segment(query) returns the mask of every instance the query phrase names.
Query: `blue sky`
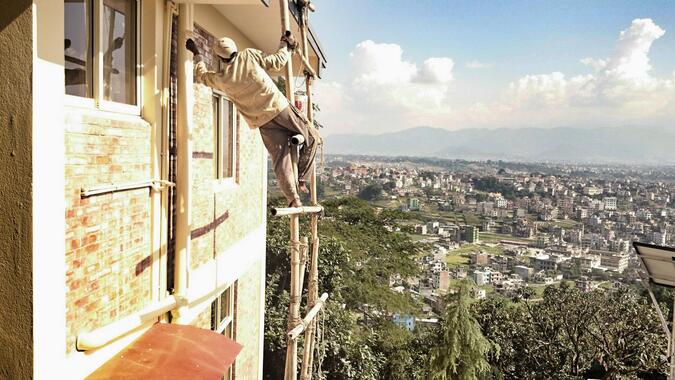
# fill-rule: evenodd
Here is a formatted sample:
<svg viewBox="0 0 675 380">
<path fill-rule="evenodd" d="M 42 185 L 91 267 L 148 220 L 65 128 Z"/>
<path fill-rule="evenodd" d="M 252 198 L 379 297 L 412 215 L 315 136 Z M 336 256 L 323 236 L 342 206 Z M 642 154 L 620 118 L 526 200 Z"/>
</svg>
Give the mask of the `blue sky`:
<svg viewBox="0 0 675 380">
<path fill-rule="evenodd" d="M 329 66 L 317 91 L 319 100 L 333 101 L 337 95 L 346 110 L 322 103 L 324 124 L 335 125 L 329 133 L 352 132 L 376 133 L 407 128 L 422 124 L 452 129 L 479 127 L 489 128 L 539 126 L 548 127 L 567 125 L 581 126 L 627 124 L 667 124 L 670 117 L 661 109 L 640 113 L 635 110 L 654 98 L 671 97 L 675 66 L 675 4 L 671 1 L 468 1 L 458 2 L 427 0 L 402 1 L 315 0 L 317 11 L 311 15 L 312 22 L 326 50 Z M 358 60 L 370 62 L 374 55 L 381 55 L 386 63 L 398 54 L 388 49 L 398 47 L 404 71 L 412 65 L 412 74 L 390 73 L 400 79 L 390 81 L 377 74 L 376 84 L 370 79 L 376 70 L 390 70 L 384 63 L 371 68 Z M 646 67 L 641 57 L 630 69 L 634 72 L 618 77 L 611 76 L 625 56 L 634 56 L 635 51 L 627 50 L 623 55 L 615 53 L 629 45 L 639 53 L 645 46 L 638 43 L 647 37 Z M 433 57 L 445 58 L 448 71 L 440 81 L 421 80 L 425 60 Z M 610 83 L 617 84 L 617 78 L 631 82 L 630 99 L 617 99 L 616 92 L 601 93 Z M 542 104 L 528 104 L 538 97 L 552 100 L 546 106 L 557 107 L 556 117 L 534 114 L 528 118 L 527 107 L 541 110 Z M 397 104 L 377 97 L 385 91 L 404 99 L 417 97 L 417 105 Z M 620 33 L 629 29 L 634 36 L 634 44 L 619 45 Z M 476 116 L 471 109 L 505 116 L 497 121 Z M 608 67 L 580 63 L 583 58 L 608 61 Z M 378 112 L 396 113 L 397 108 L 402 114 L 380 120 L 373 117 Z M 598 88 L 598 94 L 579 93 L 578 86 Z M 506 100 L 515 98 L 524 100 L 527 106 L 511 104 Z M 363 98 L 374 103 L 360 110 L 353 103 L 363 104 Z M 434 100 L 433 109 L 426 109 L 422 100 Z M 345 115 L 358 121 L 346 125 L 342 119 Z M 615 113 L 614 118 L 602 118 L 603 113 Z M 466 67 L 472 61 L 473 68 Z"/>
</svg>

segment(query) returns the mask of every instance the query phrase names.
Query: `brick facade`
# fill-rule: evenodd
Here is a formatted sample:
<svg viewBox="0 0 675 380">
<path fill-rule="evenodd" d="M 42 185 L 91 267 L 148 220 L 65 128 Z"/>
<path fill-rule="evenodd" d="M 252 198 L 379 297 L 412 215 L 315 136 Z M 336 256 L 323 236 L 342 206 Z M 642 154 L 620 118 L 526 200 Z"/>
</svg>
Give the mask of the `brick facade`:
<svg viewBox="0 0 675 380">
<path fill-rule="evenodd" d="M 66 151 L 66 259 L 67 325 L 66 352 L 73 352 L 77 332 L 93 330 L 139 310 L 151 300 L 152 277 L 149 268 L 151 262 L 150 200 L 148 188 L 100 195 L 82 199 L 80 193 L 81 189 L 106 184 L 150 180 L 150 126 L 141 119 L 93 111 L 82 111 L 73 109 L 67 112 L 65 137 Z"/>
</svg>

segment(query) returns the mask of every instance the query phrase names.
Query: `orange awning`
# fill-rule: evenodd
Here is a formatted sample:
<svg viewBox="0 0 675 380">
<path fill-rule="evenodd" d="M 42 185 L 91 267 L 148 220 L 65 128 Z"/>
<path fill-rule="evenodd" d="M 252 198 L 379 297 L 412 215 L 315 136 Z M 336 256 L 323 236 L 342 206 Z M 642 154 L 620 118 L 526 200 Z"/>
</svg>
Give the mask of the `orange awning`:
<svg viewBox="0 0 675 380">
<path fill-rule="evenodd" d="M 235 360 L 242 348 L 240 344 L 216 332 L 191 326 L 160 323 L 153 326 L 145 333 L 88 377 L 90 379 L 222 379 L 228 368 Z"/>
</svg>

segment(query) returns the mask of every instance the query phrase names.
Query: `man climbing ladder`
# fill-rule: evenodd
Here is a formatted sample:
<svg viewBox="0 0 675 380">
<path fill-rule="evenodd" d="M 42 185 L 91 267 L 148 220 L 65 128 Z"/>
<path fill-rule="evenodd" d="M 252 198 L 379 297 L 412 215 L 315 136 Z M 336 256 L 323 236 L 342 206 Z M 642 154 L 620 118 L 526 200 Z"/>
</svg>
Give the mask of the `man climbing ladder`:
<svg viewBox="0 0 675 380">
<path fill-rule="evenodd" d="M 279 50 L 274 54 L 267 54 L 255 49 L 245 49 L 239 52 L 234 41 L 226 37 L 219 39 L 212 50 L 226 63 L 221 73 L 208 70 L 194 41 L 190 38 L 186 42 L 186 48 L 194 54 L 196 78 L 203 83 L 227 94 L 252 129 L 258 128 L 264 143 L 271 157 L 274 171 L 280 188 L 289 203 L 289 207 L 302 207 L 298 191 L 307 192 L 307 179 L 312 178 L 318 138 L 318 134 L 301 112 L 287 100 L 265 70 L 281 71 L 290 58 L 290 52 L 298 47 L 291 33 L 287 32 L 281 39 Z M 300 151 L 298 163 L 298 184 L 296 182 L 289 143 L 290 138 L 300 133 L 304 138 L 304 143 Z"/>
</svg>

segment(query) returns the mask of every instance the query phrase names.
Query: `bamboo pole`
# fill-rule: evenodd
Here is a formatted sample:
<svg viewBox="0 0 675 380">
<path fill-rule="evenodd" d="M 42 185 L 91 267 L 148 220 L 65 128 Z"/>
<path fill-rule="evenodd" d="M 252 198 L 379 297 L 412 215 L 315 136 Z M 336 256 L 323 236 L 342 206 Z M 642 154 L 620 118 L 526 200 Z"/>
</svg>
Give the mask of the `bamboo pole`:
<svg viewBox="0 0 675 380">
<path fill-rule="evenodd" d="M 275 207 L 271 208 L 271 214 L 274 216 L 282 216 L 304 214 L 317 214 L 323 211 L 323 206 L 303 206 L 301 207 L 295 207 L 281 208 Z"/>
<path fill-rule="evenodd" d="M 314 310 L 318 304 L 318 249 L 319 245 L 318 230 L 318 214 L 310 214 L 310 225 L 312 240 L 310 262 L 310 268 L 308 278 L 308 306 Z M 309 128 L 314 128 L 312 93 L 312 81 L 316 76 L 308 63 L 309 53 L 309 48 L 307 32 L 308 9 L 306 5 L 302 10 L 302 18 L 301 30 L 303 63 L 306 65 L 308 74 L 306 75 L 307 115 L 309 122 Z M 316 320 L 312 317 L 305 328 L 304 351 L 301 373 L 301 380 L 311 380 L 313 369 L 313 357 L 315 342 L 315 338 Z M 311 176 L 311 197 L 312 205 L 318 205 L 316 179 L 316 163 L 315 161 Z M 323 298 L 321 305 L 326 301 Z"/>
<path fill-rule="evenodd" d="M 292 66 L 292 61 L 293 60 L 289 59 L 286 66 L 286 71 L 285 76 L 286 80 L 285 87 L 286 91 L 286 95 L 291 104 L 294 104 L 295 98 L 293 91 L 292 84 L 293 73 Z M 280 0 L 281 15 L 282 27 L 282 35 L 291 30 L 290 25 L 289 11 L 288 0 Z"/>
<path fill-rule="evenodd" d="M 328 297 L 328 293 L 323 293 L 316 303 L 302 320 L 301 323 L 296 326 L 290 331 L 288 332 L 288 336 L 292 339 L 297 339 L 300 334 L 314 321 L 316 316 L 326 301 Z"/>
<path fill-rule="evenodd" d="M 302 291 L 300 278 L 302 274 L 300 272 L 300 253 L 299 214 L 290 214 L 290 238 L 291 242 L 290 265 L 291 276 L 290 277 L 290 299 L 287 325 L 289 330 L 293 327 L 300 318 L 300 304 Z M 297 340 L 287 339 L 287 348 L 285 368 L 285 380 L 297 380 Z M 296 145 L 291 145 L 291 158 L 294 175 L 294 180 L 297 184 L 298 172 L 298 149 Z"/>
<path fill-rule="evenodd" d="M 290 219 L 291 257 L 291 262 L 290 297 L 288 317 L 288 327 L 289 329 L 296 324 L 299 319 L 301 289 L 299 289 L 300 252 L 299 227 L 299 215 L 292 215 Z M 285 380 L 297 380 L 297 340 L 287 339 L 286 369 Z"/>
<path fill-rule="evenodd" d="M 308 239 L 305 235 L 301 238 L 300 261 L 299 280 L 300 284 L 299 288 L 301 293 L 304 288 L 304 280 L 306 267 L 308 256 L 307 257 L 308 249 Z"/>
</svg>

